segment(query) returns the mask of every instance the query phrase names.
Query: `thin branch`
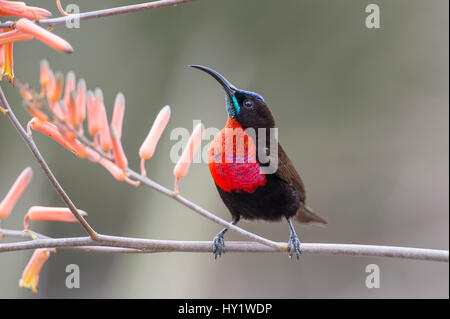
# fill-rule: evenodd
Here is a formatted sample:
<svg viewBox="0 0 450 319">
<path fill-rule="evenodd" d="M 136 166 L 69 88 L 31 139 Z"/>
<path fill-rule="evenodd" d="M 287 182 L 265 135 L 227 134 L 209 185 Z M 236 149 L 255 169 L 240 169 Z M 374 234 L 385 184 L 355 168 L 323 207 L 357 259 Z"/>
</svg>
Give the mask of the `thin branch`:
<svg viewBox="0 0 450 319">
<path fill-rule="evenodd" d="M 68 21 L 72 21 L 74 18 L 80 20 L 84 20 L 97 18 L 104 17 L 121 14 L 134 12 L 162 7 L 172 6 L 193 1 L 194 0 L 162 0 L 160 1 L 156 1 L 119 7 L 100 10 L 88 12 L 77 14 L 72 14 L 65 16 L 55 18 L 47 19 L 43 19 L 38 22 L 39 25 L 46 26 L 53 26 L 66 23 Z M 7 22 L 5 23 L 0 23 L 0 28 L 12 28 L 15 22 Z"/>
<path fill-rule="evenodd" d="M 94 239 L 98 236 L 94 229 L 90 226 L 88 222 L 80 215 L 76 207 L 72 201 L 61 186 L 56 178 L 50 169 L 33 140 L 27 133 L 18 120 L 8 102 L 1 86 L 0 87 L 0 101 L 3 107 L 6 111 L 6 114 L 17 131 L 27 145 L 39 164 L 52 185 L 61 198 L 77 219 L 89 235 L 90 237 Z"/>
<path fill-rule="evenodd" d="M 122 253 L 126 254 L 135 253 L 142 253 L 142 251 L 137 249 L 128 248 L 112 247 L 82 246 L 84 247 L 73 247 L 67 246 L 69 247 L 62 247 L 59 249 L 72 250 L 76 250 L 85 252 L 106 253 Z M 24 239 L 33 239 L 29 233 L 25 231 L 4 229 L 0 228 L 0 239 L 3 237 L 15 238 Z M 32 231 L 34 236 L 39 239 L 55 239 L 45 235 Z"/>
<path fill-rule="evenodd" d="M 175 241 L 132 238 L 100 235 L 100 239 L 95 241 L 88 237 L 51 239 L 38 239 L 24 242 L 0 244 L 0 252 L 4 252 L 42 248 L 61 248 L 90 247 L 90 249 L 101 246 L 105 248 L 110 247 L 131 248 L 135 249 L 133 253 L 180 252 L 192 252 L 211 253 L 212 242 L 204 241 Z M 416 248 L 388 246 L 365 245 L 318 243 L 302 243 L 301 247 L 304 254 L 335 255 L 385 257 L 444 262 L 449 262 L 449 252 L 445 250 L 440 250 Z M 264 253 L 275 252 L 281 252 L 280 250 L 254 242 L 232 242 L 230 241 L 226 243 L 226 252 Z M 287 250 L 287 243 L 277 243 L 282 246 Z M 7 234 L 8 230 L 0 229 L 0 233 Z M 119 252 L 131 252 L 129 251 L 116 251 Z"/>
</svg>

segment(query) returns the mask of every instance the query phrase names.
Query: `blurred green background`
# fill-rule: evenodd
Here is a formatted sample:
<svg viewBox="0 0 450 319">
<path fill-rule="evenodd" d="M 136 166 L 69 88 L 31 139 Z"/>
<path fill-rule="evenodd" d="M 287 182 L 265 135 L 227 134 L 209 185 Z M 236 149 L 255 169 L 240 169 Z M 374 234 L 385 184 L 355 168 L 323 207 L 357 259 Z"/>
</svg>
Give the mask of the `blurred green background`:
<svg viewBox="0 0 450 319">
<path fill-rule="evenodd" d="M 139 167 L 137 151 L 159 109 L 168 103 L 172 108 L 172 118 L 148 167 L 150 177 L 168 187 L 173 186 L 170 131 L 178 126 L 192 130 L 192 119 L 202 120 L 206 127 L 223 127 L 226 119 L 223 90 L 211 79 L 186 65 L 201 64 L 213 67 L 239 87 L 261 93 L 270 105 L 277 122 L 281 142 L 302 176 L 307 188 L 308 204 L 329 221 L 329 228 L 296 226 L 302 241 L 391 245 L 449 249 L 449 83 L 448 0 L 421 1 L 241 0 L 200 0 L 178 6 L 81 22 L 81 29 L 55 28 L 54 32 L 68 40 L 76 50 L 71 56 L 58 54 L 36 40 L 14 46 L 16 78 L 37 87 L 39 79 L 39 61 L 46 57 L 54 70 L 73 71 L 87 80 L 88 88 L 102 87 L 110 116 L 116 92 L 124 92 L 127 103 L 123 142 L 132 168 Z M 449 297 L 449 264 L 395 259 L 304 255 L 298 263 L 281 254 L 228 254 L 216 261 L 211 254 L 166 253 L 143 255 L 113 255 L 60 251 L 52 256 L 41 272 L 38 297 L 75 298 L 189 298 L 348 298 Z M 46 137 L 35 133 L 35 140 L 61 183 L 78 207 L 89 212 L 89 221 L 100 233 L 160 239 L 187 240 L 210 240 L 222 228 L 157 192 L 117 182 L 100 166 L 78 159 Z M 21 229 L 24 213 L 32 205 L 63 205 L 5 116 L 0 118 L 0 198 L 25 166 L 32 166 L 35 172 L 32 184 L 2 227 Z M 205 163 L 193 165 L 180 185 L 182 195 L 226 219 L 230 217 L 215 188 Z M 0 298 L 28 298 L 34 295 L 18 286 L 18 281 L 32 251 L 0 254 Z M 241 227 L 275 240 L 288 241 L 287 223 L 244 222 Z M 32 223 L 34 230 L 53 236 L 85 236 L 79 225 L 50 223 Z M 366 29 L 365 6 L 376 2 L 381 8 L 381 29 Z M 29 118 L 22 106 L 18 90 L 2 82 L 9 100 L 24 125 Z M 367 289 L 365 267 L 373 262 L 381 268 L 381 289 Z M 66 289 L 66 264 L 78 264 L 81 271 L 81 289 Z M 85 11 L 135 3 L 131 1 L 84 1 L 75 2 Z M 58 15 L 54 1 L 32 1 L 33 5 L 45 7 Z M 225 239 L 243 240 L 239 235 L 229 232 Z"/>
</svg>

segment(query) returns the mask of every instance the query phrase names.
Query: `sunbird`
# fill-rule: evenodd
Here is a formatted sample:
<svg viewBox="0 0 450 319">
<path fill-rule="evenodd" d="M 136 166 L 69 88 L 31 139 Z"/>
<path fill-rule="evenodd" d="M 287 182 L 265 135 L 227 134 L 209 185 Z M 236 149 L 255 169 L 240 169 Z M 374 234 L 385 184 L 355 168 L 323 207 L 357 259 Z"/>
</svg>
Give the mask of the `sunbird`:
<svg viewBox="0 0 450 319">
<path fill-rule="evenodd" d="M 207 73 L 220 83 L 226 94 L 226 109 L 228 117 L 225 127 L 215 137 L 211 143 L 208 155 L 208 163 L 210 171 L 220 196 L 232 216 L 231 224 L 236 224 L 242 218 L 251 220 L 258 219 L 269 221 L 279 221 L 284 217 L 287 221 L 290 232 L 288 244 L 289 258 L 295 253 L 298 260 L 301 253 L 301 243 L 292 224 L 292 218 L 301 223 L 323 225 L 327 225 L 327 221 L 322 218 L 306 205 L 305 187 L 295 167 L 276 139 L 275 146 L 269 144 L 274 141 L 270 136 L 270 130 L 275 128 L 275 121 L 269 108 L 263 97 L 256 93 L 238 89 L 219 73 L 208 67 L 197 65 L 190 65 Z M 227 227 L 214 237 L 212 250 L 215 258 L 220 257 L 225 251 L 225 242 L 224 237 Z M 260 154 L 266 155 L 269 161 L 277 164 L 275 171 L 264 173 L 263 168 L 268 166 Z M 271 153 L 271 149 L 275 149 L 277 157 Z"/>
</svg>

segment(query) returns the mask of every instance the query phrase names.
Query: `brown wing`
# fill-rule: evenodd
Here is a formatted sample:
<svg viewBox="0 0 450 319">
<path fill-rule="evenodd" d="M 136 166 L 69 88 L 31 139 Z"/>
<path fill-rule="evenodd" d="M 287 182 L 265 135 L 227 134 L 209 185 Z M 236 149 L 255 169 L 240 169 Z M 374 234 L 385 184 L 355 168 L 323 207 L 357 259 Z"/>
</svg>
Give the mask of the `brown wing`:
<svg viewBox="0 0 450 319">
<path fill-rule="evenodd" d="M 305 188 L 303 183 L 296 169 L 291 161 L 285 152 L 280 144 L 278 144 L 278 169 L 275 174 L 281 179 L 292 185 L 296 188 L 300 195 L 301 202 L 305 203 Z"/>
<path fill-rule="evenodd" d="M 285 152 L 280 144 L 278 144 L 278 169 L 275 174 L 281 179 L 296 188 L 299 193 L 300 197 L 301 204 L 299 209 L 295 218 L 297 222 L 304 223 L 312 223 L 320 225 L 327 225 L 327 221 L 322 218 L 305 205 L 306 196 L 305 189 L 304 185 L 298 173 L 293 164 Z"/>
</svg>

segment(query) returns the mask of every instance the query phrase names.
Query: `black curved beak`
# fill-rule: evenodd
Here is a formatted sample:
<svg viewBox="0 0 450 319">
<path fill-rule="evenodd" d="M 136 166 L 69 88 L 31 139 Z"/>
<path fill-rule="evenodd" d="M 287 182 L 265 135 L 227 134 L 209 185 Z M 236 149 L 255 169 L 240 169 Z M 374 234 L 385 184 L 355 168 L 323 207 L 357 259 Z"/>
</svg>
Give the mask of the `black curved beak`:
<svg viewBox="0 0 450 319">
<path fill-rule="evenodd" d="M 220 83 L 230 98 L 234 96 L 234 95 L 237 90 L 227 79 L 217 72 L 210 68 L 204 66 L 198 65 L 189 65 L 192 67 L 203 71 L 209 74 L 210 75 Z"/>
</svg>

